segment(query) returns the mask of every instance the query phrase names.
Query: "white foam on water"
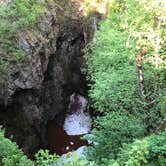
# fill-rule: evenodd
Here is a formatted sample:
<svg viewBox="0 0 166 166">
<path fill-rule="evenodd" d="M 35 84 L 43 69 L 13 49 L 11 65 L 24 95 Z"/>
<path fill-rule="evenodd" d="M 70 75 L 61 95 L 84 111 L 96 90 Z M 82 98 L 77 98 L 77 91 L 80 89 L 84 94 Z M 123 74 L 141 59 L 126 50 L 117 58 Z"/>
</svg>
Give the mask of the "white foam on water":
<svg viewBox="0 0 166 166">
<path fill-rule="evenodd" d="M 75 94 L 72 94 L 70 98 L 70 102 L 68 110 L 68 114 L 66 116 L 63 127 L 67 134 L 70 135 L 81 135 L 86 134 L 90 131 L 92 123 L 92 121 L 89 113 L 85 112 L 88 105 L 88 101 L 82 96 L 74 93 Z"/>
</svg>

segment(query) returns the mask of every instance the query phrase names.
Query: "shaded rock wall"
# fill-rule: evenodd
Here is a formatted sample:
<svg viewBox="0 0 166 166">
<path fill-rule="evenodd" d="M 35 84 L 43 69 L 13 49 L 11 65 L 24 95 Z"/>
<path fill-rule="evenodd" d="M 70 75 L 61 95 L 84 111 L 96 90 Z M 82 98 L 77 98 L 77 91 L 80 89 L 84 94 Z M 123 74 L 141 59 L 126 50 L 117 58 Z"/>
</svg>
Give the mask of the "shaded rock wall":
<svg viewBox="0 0 166 166">
<path fill-rule="evenodd" d="M 10 64 L 10 72 L 8 76 L 8 82 L 5 86 L 0 88 L 0 125 L 3 125 L 6 129 L 6 134 L 18 143 L 22 147 L 26 154 L 30 154 L 39 148 L 39 146 L 47 146 L 46 137 L 46 127 L 47 121 L 52 119 L 60 113 L 65 112 L 69 101 L 69 97 L 73 92 L 77 92 L 81 94 L 85 93 L 86 89 L 86 81 L 81 73 L 80 68 L 83 62 L 83 55 L 81 50 L 85 45 L 85 33 L 80 20 L 80 14 L 77 18 L 77 13 L 75 13 L 75 18 L 65 19 L 62 22 L 57 20 L 57 5 L 50 7 L 50 12 L 41 17 L 39 23 L 35 29 L 18 33 L 18 36 L 16 45 L 20 48 L 26 51 L 27 55 L 26 61 L 22 63 L 14 62 Z"/>
</svg>

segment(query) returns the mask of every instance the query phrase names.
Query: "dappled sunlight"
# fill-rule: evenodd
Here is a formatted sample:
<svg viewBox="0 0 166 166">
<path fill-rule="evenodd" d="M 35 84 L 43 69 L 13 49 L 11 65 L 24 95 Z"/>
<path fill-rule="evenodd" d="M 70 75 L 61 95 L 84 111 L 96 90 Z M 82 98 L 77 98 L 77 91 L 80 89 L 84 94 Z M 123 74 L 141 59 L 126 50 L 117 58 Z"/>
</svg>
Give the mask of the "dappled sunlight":
<svg viewBox="0 0 166 166">
<path fill-rule="evenodd" d="M 11 1 L 9 0 L 0 0 L 0 4 L 3 3 L 9 3 Z"/>
<path fill-rule="evenodd" d="M 85 8 L 84 14 L 85 16 L 88 15 L 89 12 L 95 12 L 99 13 L 103 15 L 107 15 L 108 13 L 109 8 L 110 4 L 115 0 L 84 0 L 84 4 Z"/>
</svg>

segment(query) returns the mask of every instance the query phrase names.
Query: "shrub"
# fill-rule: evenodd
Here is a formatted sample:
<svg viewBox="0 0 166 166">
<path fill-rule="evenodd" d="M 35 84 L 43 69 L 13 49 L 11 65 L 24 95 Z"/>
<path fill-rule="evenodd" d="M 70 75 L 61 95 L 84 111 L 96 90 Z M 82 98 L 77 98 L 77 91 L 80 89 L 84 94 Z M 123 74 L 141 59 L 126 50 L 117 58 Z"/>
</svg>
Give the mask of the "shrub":
<svg viewBox="0 0 166 166">
<path fill-rule="evenodd" d="M 101 164 L 104 159 L 109 160 L 107 159 L 112 159 L 116 158 L 120 148 L 121 148 L 123 143 L 128 143 L 132 142 L 134 138 L 140 138 L 144 136 L 145 128 L 144 124 L 137 118 L 133 116 L 123 112 L 111 112 L 113 113 L 109 113 L 105 116 L 101 117 L 96 120 L 97 129 L 93 129 L 92 134 L 95 136 L 89 138 L 92 142 L 96 142 L 98 144 L 95 144 L 91 149 L 90 147 L 89 153 L 90 159 L 95 160 L 99 163 Z"/>
<path fill-rule="evenodd" d="M 75 152 L 71 152 L 67 153 L 65 157 L 61 157 L 55 154 L 49 154 L 49 151 L 47 150 L 41 150 L 35 155 L 36 159 L 36 162 L 37 166 L 86 166 L 84 165 L 94 166 L 94 162 L 89 162 L 89 161 L 85 159 L 86 158 L 80 155 Z"/>
<path fill-rule="evenodd" d="M 55 154 L 52 155 L 51 153 L 50 155 L 48 150 L 39 150 L 38 153 L 35 154 L 36 161 L 36 165 L 39 166 L 47 166 L 53 164 L 59 159 L 60 159 L 60 156 L 59 156 Z"/>
<path fill-rule="evenodd" d="M 12 142 L 8 139 L 4 137 L 4 131 L 0 130 L 0 163 L 1 161 L 2 165 L 7 166 L 34 166 L 33 162 L 27 158 L 27 155 L 26 157 L 22 151 L 21 151 L 16 143 Z"/>
<path fill-rule="evenodd" d="M 142 0 L 138 1 L 128 0 L 115 0 L 111 5 L 109 17 L 100 23 L 99 31 L 97 33 L 97 41 L 89 44 L 85 50 L 86 56 L 85 58 L 87 66 L 86 72 L 90 85 L 89 95 L 93 102 L 93 106 L 95 110 L 103 113 L 113 111 L 129 111 L 132 113 L 136 112 L 144 115 L 143 119 L 147 124 L 148 128 L 155 129 L 158 124 L 163 119 L 162 104 L 166 96 L 166 73 L 165 54 L 164 56 L 165 48 L 164 44 L 165 39 L 164 35 L 166 32 L 164 27 L 166 23 L 162 18 L 164 18 L 165 5 L 164 5 L 162 0 L 152 0 L 146 1 Z M 142 50 L 146 50 L 147 53 L 141 63 L 142 70 L 144 79 L 145 95 L 142 95 L 136 62 L 136 58 Z M 159 23 L 158 26 L 154 28 L 156 23 L 154 18 L 158 19 Z M 151 111 L 154 117 L 154 120 L 151 115 Z M 155 41 L 161 41 L 157 44 Z M 155 117 L 159 117 L 157 121 Z"/>
<path fill-rule="evenodd" d="M 152 135 L 141 140 L 137 140 L 135 141 L 131 144 L 125 144 L 121 150 L 121 151 L 118 156 L 118 158 L 116 162 L 114 162 L 114 164 L 116 163 L 120 166 L 165 166 L 166 164 L 166 131 L 164 131 L 164 132 L 158 135 Z"/>
</svg>

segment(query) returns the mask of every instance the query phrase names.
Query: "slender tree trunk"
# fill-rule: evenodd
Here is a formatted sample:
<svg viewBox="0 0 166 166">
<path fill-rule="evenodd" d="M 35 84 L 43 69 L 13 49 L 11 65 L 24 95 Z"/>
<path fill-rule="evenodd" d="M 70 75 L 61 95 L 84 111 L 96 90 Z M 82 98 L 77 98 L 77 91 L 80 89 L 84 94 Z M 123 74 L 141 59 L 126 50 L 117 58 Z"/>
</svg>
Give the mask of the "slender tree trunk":
<svg viewBox="0 0 166 166">
<path fill-rule="evenodd" d="M 144 49 L 136 58 L 136 63 L 137 67 L 138 77 L 140 85 L 140 89 L 141 95 L 144 99 L 145 97 L 145 89 L 144 78 L 142 66 L 142 61 L 144 58 L 146 54 L 146 52 Z"/>
</svg>

